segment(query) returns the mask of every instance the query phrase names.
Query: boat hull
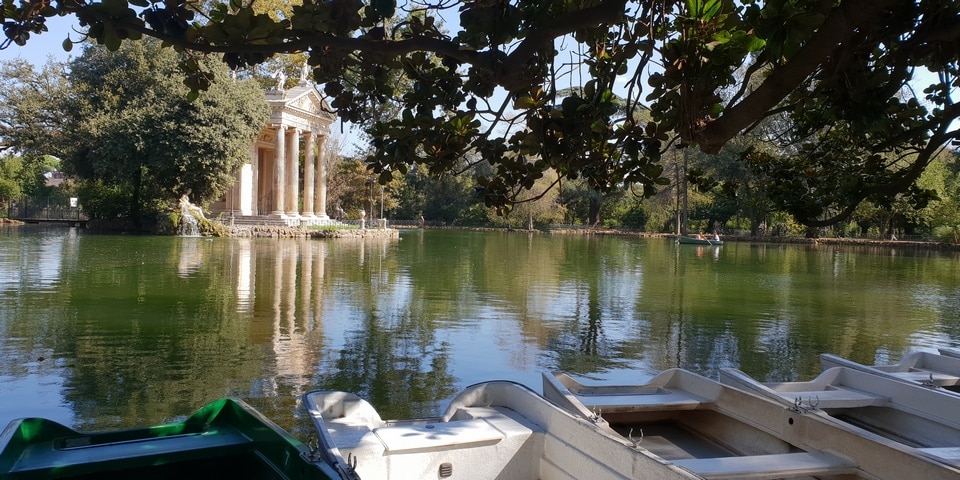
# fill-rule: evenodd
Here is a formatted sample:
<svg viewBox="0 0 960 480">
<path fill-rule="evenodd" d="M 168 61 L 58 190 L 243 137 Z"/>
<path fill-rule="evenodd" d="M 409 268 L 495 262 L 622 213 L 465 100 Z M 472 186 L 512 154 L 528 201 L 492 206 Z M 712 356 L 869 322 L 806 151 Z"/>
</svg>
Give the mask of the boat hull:
<svg viewBox="0 0 960 480">
<path fill-rule="evenodd" d="M 331 466 L 312 459 L 310 450 L 302 443 L 243 402 L 235 399 L 221 399 L 205 406 L 183 421 L 146 428 L 96 433 L 82 433 L 47 419 L 27 418 L 13 421 L 0 434 L 0 478 L 7 479 L 165 479 L 174 478 L 178 480 L 220 478 L 236 478 L 274 480 L 330 480 L 340 478 Z"/>
<path fill-rule="evenodd" d="M 771 399 L 806 416 L 821 418 L 841 428 L 855 432 L 878 443 L 949 466 L 960 479 L 960 397 L 913 383 L 846 367 L 834 367 L 825 371 L 812 380 L 800 382 L 758 382 L 737 369 L 721 369 L 720 382 Z"/>
<path fill-rule="evenodd" d="M 844 367 L 914 384 L 937 389 L 945 393 L 960 395 L 960 357 L 926 352 L 912 352 L 895 364 L 879 365 L 865 365 L 831 354 L 821 354 L 821 364 L 824 370 L 836 367 Z"/>
<path fill-rule="evenodd" d="M 599 416 L 613 429 L 670 463 L 686 468 L 706 478 L 789 478 L 806 475 L 823 477 L 847 475 L 851 478 L 958 478 L 960 471 L 953 466 L 936 461 L 919 450 L 829 420 L 818 415 L 796 410 L 789 405 L 679 369 L 669 369 L 641 385 L 619 386 L 585 386 L 559 371 L 544 377 L 544 395 L 553 402 L 583 417 Z"/>
<path fill-rule="evenodd" d="M 322 450 L 350 478 L 386 480 L 436 478 L 505 479 L 660 479 L 664 480 L 700 478 L 677 466 L 664 463 L 644 449 L 638 449 L 628 440 L 589 421 L 570 414 L 523 386 L 510 382 L 485 382 L 467 388 L 452 400 L 444 415 L 433 418 L 383 421 L 370 404 L 353 394 L 331 391 L 310 392 L 304 396 L 304 403 L 317 428 Z"/>
</svg>

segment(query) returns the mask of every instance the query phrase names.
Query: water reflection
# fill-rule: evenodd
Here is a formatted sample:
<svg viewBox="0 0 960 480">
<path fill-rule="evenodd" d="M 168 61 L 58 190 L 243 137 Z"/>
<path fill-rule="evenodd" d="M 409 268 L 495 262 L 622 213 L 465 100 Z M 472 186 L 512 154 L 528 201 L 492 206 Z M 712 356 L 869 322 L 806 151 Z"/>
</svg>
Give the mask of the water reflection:
<svg viewBox="0 0 960 480">
<path fill-rule="evenodd" d="M 734 365 L 763 380 L 806 379 L 818 373 L 818 353 L 832 352 L 863 362 L 898 358 L 912 349 L 960 344 L 960 268 L 955 254 L 903 251 L 894 256 L 856 249 L 727 243 L 721 248 L 678 246 L 669 241 L 626 238 L 418 231 L 404 233 L 401 240 L 210 239 L 96 236 L 24 231 L 0 236 L 0 423 L 21 415 L 45 415 L 82 428 L 115 428 L 156 423 L 185 415 L 204 403 L 223 396 L 239 396 L 287 428 L 308 436 L 310 425 L 297 412 L 299 395 L 311 388 L 352 390 L 371 400 L 386 417 L 434 415 L 448 398 L 469 384 L 492 379 L 516 380 L 538 389 L 540 372 L 559 368 L 599 380 L 639 382 L 665 368 L 682 367 L 713 377 L 719 368 Z"/>
</svg>

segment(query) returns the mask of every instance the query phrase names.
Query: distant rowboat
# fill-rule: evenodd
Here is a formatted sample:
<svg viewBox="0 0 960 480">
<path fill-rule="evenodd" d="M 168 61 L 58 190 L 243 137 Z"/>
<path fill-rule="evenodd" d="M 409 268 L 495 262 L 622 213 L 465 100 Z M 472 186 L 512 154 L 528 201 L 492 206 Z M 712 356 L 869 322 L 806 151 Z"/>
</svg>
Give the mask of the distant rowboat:
<svg viewBox="0 0 960 480">
<path fill-rule="evenodd" d="M 704 245 L 711 246 L 718 246 L 723 245 L 723 241 L 719 240 L 703 238 L 699 238 L 683 236 L 677 236 L 677 243 L 682 244 Z"/>
</svg>

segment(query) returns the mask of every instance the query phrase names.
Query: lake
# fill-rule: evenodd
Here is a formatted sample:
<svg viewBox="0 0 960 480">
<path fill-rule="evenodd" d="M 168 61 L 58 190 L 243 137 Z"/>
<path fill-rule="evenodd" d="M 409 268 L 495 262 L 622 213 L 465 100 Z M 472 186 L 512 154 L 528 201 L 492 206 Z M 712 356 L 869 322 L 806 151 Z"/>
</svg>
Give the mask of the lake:
<svg viewBox="0 0 960 480">
<path fill-rule="evenodd" d="M 315 388 L 348 390 L 370 400 L 386 419 L 438 414 L 453 395 L 470 384 L 493 379 L 515 380 L 540 391 L 540 373 L 561 368 L 587 381 L 640 383 L 663 369 L 681 367 L 715 379 L 720 367 L 737 367 L 764 381 L 807 380 L 820 372 L 818 354 L 829 351 L 863 363 L 894 362 L 910 351 L 960 346 L 960 256 L 956 252 L 864 247 L 728 243 L 720 247 L 679 246 L 669 240 L 632 237 L 408 230 L 397 239 L 239 239 L 95 235 L 77 229 L 28 227 L 0 228 L 0 426 L 20 416 L 44 416 L 84 430 L 127 428 L 180 419 L 211 400 L 230 395 L 244 400 L 304 440 L 313 430 L 300 406 L 299 395 Z"/>
</svg>

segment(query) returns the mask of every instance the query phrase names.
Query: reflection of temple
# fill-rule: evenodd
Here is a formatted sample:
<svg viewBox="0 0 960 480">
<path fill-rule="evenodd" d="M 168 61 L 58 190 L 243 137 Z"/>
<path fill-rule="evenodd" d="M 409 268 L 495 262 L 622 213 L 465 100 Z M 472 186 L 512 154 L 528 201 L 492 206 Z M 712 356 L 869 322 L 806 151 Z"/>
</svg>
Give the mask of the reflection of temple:
<svg viewBox="0 0 960 480">
<path fill-rule="evenodd" d="M 329 125 L 336 119 L 325 106 L 313 82 L 302 79 L 297 86 L 287 89 L 276 88 L 266 91 L 266 98 L 271 110 L 270 120 L 251 147 L 250 161 L 241 166 L 236 175 L 236 182 L 223 198 L 210 206 L 211 212 L 232 218 L 236 223 L 260 223 L 283 224 L 291 226 L 324 224 L 330 222 L 326 212 L 326 161 L 323 148 L 329 134 Z M 301 178 L 301 150 L 303 165 Z"/>
<path fill-rule="evenodd" d="M 250 324 L 252 343 L 269 347 L 273 363 L 267 366 L 273 373 L 270 383 L 262 387 L 277 393 L 283 384 L 297 390 L 310 384 L 323 349 L 323 325 L 319 320 L 322 316 L 325 261 L 327 257 L 327 243 L 323 241 L 298 239 L 260 242 L 249 239 L 237 239 L 235 260 L 236 286 L 238 310 L 252 313 L 254 317 L 264 320 Z M 297 396 L 305 392 L 296 391 Z"/>
</svg>

